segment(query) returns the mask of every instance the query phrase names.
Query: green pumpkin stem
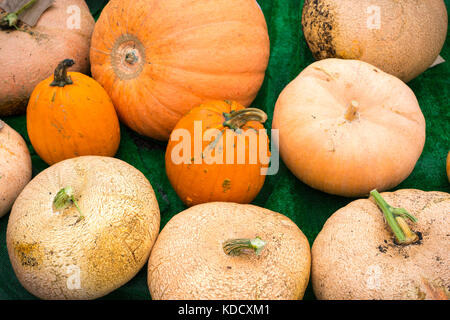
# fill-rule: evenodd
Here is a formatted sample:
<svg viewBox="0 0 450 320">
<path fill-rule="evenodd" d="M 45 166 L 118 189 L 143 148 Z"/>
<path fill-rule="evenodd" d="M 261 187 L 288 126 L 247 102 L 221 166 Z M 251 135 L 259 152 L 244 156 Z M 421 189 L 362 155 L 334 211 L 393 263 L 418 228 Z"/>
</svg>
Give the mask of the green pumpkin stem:
<svg viewBox="0 0 450 320">
<path fill-rule="evenodd" d="M 224 127 L 227 127 L 231 129 L 236 130 L 242 128 L 247 122 L 252 121 L 257 121 L 264 124 L 267 120 L 267 114 L 263 111 L 259 109 L 255 108 L 247 108 L 241 110 L 229 113 L 224 115 L 226 119 L 224 123 L 223 122 Z"/>
<path fill-rule="evenodd" d="M 0 27 L 6 28 L 10 28 L 15 27 L 13 28 L 19 29 L 17 25 L 19 21 L 19 15 L 26 11 L 27 10 L 32 6 L 35 4 L 36 0 L 31 0 L 24 5 L 15 12 L 6 14 L 1 20 L 0 23 Z"/>
<path fill-rule="evenodd" d="M 60 190 L 59 190 L 54 199 L 53 202 L 54 207 L 58 210 L 69 208 L 73 203 L 80 214 L 80 216 L 77 222 L 83 219 L 84 219 L 83 213 L 82 212 L 74 196 L 73 188 L 69 186 L 68 186 L 64 188 Z"/>
<path fill-rule="evenodd" d="M 245 250 L 253 250 L 258 256 L 265 246 L 266 242 L 259 237 L 257 237 L 253 239 L 234 239 L 228 240 L 223 243 L 223 247 L 224 251 L 227 255 L 234 256 L 239 256 Z"/>
<path fill-rule="evenodd" d="M 388 224 L 395 236 L 395 243 L 402 245 L 407 245 L 412 244 L 418 241 L 419 239 L 418 235 L 410 229 L 405 219 L 405 218 L 410 220 L 415 223 L 417 220 L 414 216 L 407 212 L 407 210 L 403 208 L 397 208 L 390 206 L 378 192 L 377 190 L 373 190 L 369 193 L 374 199 L 376 203 L 383 213 L 386 220 Z"/>
<path fill-rule="evenodd" d="M 75 64 L 74 60 L 68 59 L 64 59 L 66 60 L 61 61 L 58 65 L 54 72 L 54 79 L 50 86 L 54 86 L 63 87 L 66 85 L 74 84 L 71 78 L 67 73 L 67 69 Z"/>
</svg>

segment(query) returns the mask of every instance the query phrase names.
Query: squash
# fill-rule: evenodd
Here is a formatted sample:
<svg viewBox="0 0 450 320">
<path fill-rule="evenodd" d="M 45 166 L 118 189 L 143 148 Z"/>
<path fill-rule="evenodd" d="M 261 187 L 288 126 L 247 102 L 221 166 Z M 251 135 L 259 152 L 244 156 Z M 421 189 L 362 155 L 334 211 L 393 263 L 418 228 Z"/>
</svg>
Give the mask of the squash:
<svg viewBox="0 0 450 320">
<path fill-rule="evenodd" d="M 52 6 L 43 13 L 34 27 L 22 25 L 21 30 L 0 28 L 0 66 L 0 116 L 20 114 L 25 112 L 28 100 L 33 90 L 39 82 L 52 75 L 55 66 L 53 61 L 60 61 L 69 56 L 78 63 L 73 70 L 85 73 L 89 72 L 89 53 L 90 41 L 94 26 L 94 20 L 84 0 L 55 0 Z"/>
<path fill-rule="evenodd" d="M 32 173 L 32 166 L 30 154 L 27 145 L 21 135 L 0 119 L 0 218 L 9 212 L 16 198 L 30 180 Z"/>
<path fill-rule="evenodd" d="M 163 228 L 152 250 L 148 265 L 148 285 L 153 300 L 287 300 L 302 299 L 309 280 L 311 261 L 309 243 L 302 231 L 288 218 L 281 214 L 254 205 L 214 202 L 194 206 L 174 216 Z"/>
<path fill-rule="evenodd" d="M 422 152 L 425 141 L 425 120 L 413 91 L 400 80 L 367 63 L 358 60 L 326 59 L 312 64 L 302 71 L 283 91 L 279 97 L 274 111 L 273 128 L 279 130 L 280 155 L 291 172 L 305 183 L 314 188 L 329 193 L 349 197 L 366 196 L 373 188 L 382 191 L 393 188 L 409 176 Z"/>
<path fill-rule="evenodd" d="M 268 166 L 270 154 L 267 134 L 262 124 L 267 120 L 267 115 L 261 110 L 254 108 L 245 108 L 236 102 L 224 101 L 209 101 L 193 109 L 178 122 L 173 131 L 167 147 L 165 159 L 167 175 L 174 189 L 184 203 L 189 206 L 207 202 L 220 201 L 243 203 L 250 203 L 257 195 L 265 182 L 265 171 Z"/>
<path fill-rule="evenodd" d="M 8 221 L 6 236 L 6 242 L 11 263 L 18 280 L 32 294 L 42 299 L 94 299 L 104 296 L 123 285 L 135 276 L 148 260 L 150 252 L 159 232 L 160 220 L 159 208 L 152 186 L 142 173 L 123 161 L 114 158 L 94 156 L 84 156 L 59 162 L 38 174 L 25 188 L 15 202 Z"/>
<path fill-rule="evenodd" d="M 431 66 L 439 55 L 446 39 L 448 20 L 446 6 L 443 0 L 379 0 L 375 1 L 371 0 L 305 0 L 303 10 L 302 23 L 304 36 L 314 56 L 318 60 L 328 58 L 358 59 L 369 63 L 407 82 L 415 78 Z"/>
<path fill-rule="evenodd" d="M 256 1 L 244 0 L 164 0 L 140 0 L 136 1 L 112 0 L 103 10 L 93 33 L 91 53 L 92 75 L 106 90 L 111 97 L 122 122 L 139 133 L 158 140 L 168 140 L 170 133 L 182 116 L 192 108 L 208 100 L 234 100 L 246 106 L 251 104 L 262 84 L 268 63 L 270 47 L 266 23 L 263 14 Z"/>
<path fill-rule="evenodd" d="M 371 198 L 356 200 L 334 213 L 327 221 L 314 242 L 312 248 L 312 285 L 317 299 L 358 300 L 390 300 L 445 299 L 449 298 L 450 270 L 450 243 L 448 239 L 450 231 L 449 217 L 450 207 L 450 194 L 443 192 L 430 192 L 409 189 L 379 194 L 375 189 L 371 193 Z"/>
<path fill-rule="evenodd" d="M 119 121 L 114 107 L 105 90 L 93 79 L 83 74 L 76 72 L 67 72 L 67 68 L 73 66 L 75 62 L 69 58 L 59 63 L 55 71 L 54 75 L 38 84 L 32 94 L 27 109 L 27 128 L 30 140 L 37 154 L 49 165 L 70 158 L 87 155 L 114 156 L 118 149 L 120 141 L 120 132 Z"/>
</svg>

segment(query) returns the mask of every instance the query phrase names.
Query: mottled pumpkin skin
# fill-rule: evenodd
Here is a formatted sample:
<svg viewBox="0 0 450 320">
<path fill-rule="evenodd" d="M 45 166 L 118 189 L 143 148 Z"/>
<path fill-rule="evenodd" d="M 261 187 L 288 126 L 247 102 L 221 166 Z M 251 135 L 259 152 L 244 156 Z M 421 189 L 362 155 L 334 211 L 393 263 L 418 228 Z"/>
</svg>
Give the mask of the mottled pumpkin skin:
<svg viewBox="0 0 450 320">
<path fill-rule="evenodd" d="M 78 62 L 71 70 L 84 73 L 89 72 L 89 50 L 91 37 L 94 27 L 94 20 L 84 0 L 55 0 L 52 6 L 45 11 L 33 28 L 29 28 L 28 32 L 5 30 L 0 30 L 0 116 L 6 116 L 25 113 L 28 100 L 36 85 L 51 75 L 55 67 L 55 61 L 60 61 L 68 57 Z M 77 22 L 72 18 L 78 18 L 78 13 L 79 9 L 79 28 L 73 28 L 71 22 Z"/>
<path fill-rule="evenodd" d="M 223 123 L 225 119 L 224 113 L 228 113 L 245 109 L 242 105 L 235 102 L 211 101 L 194 108 L 178 122 L 172 134 L 167 147 L 165 159 L 167 176 L 177 194 L 186 205 L 190 206 L 213 201 L 234 202 L 243 204 L 250 203 L 257 195 L 265 182 L 265 176 L 261 171 L 268 166 L 262 162 L 259 153 L 260 148 L 267 148 L 264 153 L 270 156 L 268 139 L 265 131 L 258 131 L 265 128 L 260 122 L 250 121 L 238 131 L 224 127 Z M 184 155 L 176 149 L 183 139 L 174 138 L 179 129 L 185 129 L 190 133 L 191 157 L 188 161 L 178 164 L 174 163 L 172 155 Z M 215 142 L 216 138 L 211 136 L 210 140 L 204 139 L 201 145 L 201 154 L 195 153 L 194 138 L 194 130 L 195 122 L 200 123 L 203 136 L 208 129 L 215 128 L 222 132 L 223 143 Z M 238 164 L 238 145 L 245 146 L 245 162 Z M 207 163 L 216 155 L 218 151 L 223 163 Z M 259 135 L 264 133 L 267 144 L 259 144 Z M 253 135 L 259 145 L 255 151 L 255 144 L 250 143 Z M 250 161 L 250 154 L 257 154 L 256 161 Z M 234 156 L 233 165 L 226 158 Z M 227 138 L 234 143 L 227 144 Z"/>
<path fill-rule="evenodd" d="M 27 110 L 27 128 L 29 137 L 36 152 L 46 163 L 50 165 L 66 159 L 87 155 L 108 156 L 113 157 L 117 151 L 120 141 L 120 132 L 119 121 L 114 107 L 108 95 L 98 82 L 83 74 L 76 72 L 67 72 L 74 84 L 61 87 L 49 86 L 53 82 L 54 76 L 40 82 L 31 95 Z"/>
<path fill-rule="evenodd" d="M 252 0 L 142 0 L 134 1 L 112 0 L 104 9 L 96 24 L 92 39 L 91 56 L 91 68 L 93 77 L 102 84 L 111 97 L 121 120 L 130 127 L 141 134 L 160 140 L 167 140 L 178 120 L 189 110 L 208 100 L 234 100 L 246 106 L 251 104 L 262 84 L 270 52 L 270 45 L 265 18 L 256 1 Z"/>
</svg>

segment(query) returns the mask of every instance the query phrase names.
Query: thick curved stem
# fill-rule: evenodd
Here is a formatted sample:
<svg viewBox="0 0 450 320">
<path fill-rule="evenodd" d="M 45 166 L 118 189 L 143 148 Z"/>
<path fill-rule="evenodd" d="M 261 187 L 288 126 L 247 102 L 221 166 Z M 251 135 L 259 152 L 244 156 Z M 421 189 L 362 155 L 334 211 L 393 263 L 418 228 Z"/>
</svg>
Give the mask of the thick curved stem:
<svg viewBox="0 0 450 320">
<path fill-rule="evenodd" d="M 73 189 L 69 186 L 64 188 L 59 191 L 58 192 L 53 201 L 53 203 L 54 207 L 58 210 L 64 209 L 69 207 L 73 204 L 76 208 L 80 214 L 80 216 L 77 222 L 83 219 L 84 219 L 83 213 L 82 212 L 74 196 Z"/>
<path fill-rule="evenodd" d="M 224 114 L 226 119 L 223 125 L 234 130 L 242 128 L 247 122 L 252 121 L 257 121 L 264 124 L 267 120 L 267 114 L 263 111 L 259 109 L 255 108 L 247 108 L 238 111 L 232 112 L 228 114 Z"/>
<path fill-rule="evenodd" d="M 374 199 L 379 208 L 381 209 L 387 222 L 395 236 L 396 242 L 397 244 L 406 245 L 411 244 L 417 242 L 419 238 L 409 227 L 404 218 L 410 219 L 412 222 L 416 222 L 417 220 L 414 216 L 410 214 L 403 208 L 397 208 L 390 206 L 378 192 L 377 190 L 373 190 L 369 193 Z"/>
<path fill-rule="evenodd" d="M 74 60 L 68 59 L 64 59 L 66 60 L 61 61 L 58 65 L 54 72 L 54 79 L 50 86 L 54 86 L 63 87 L 66 85 L 74 84 L 71 78 L 67 73 L 67 69 L 75 64 Z"/>
<path fill-rule="evenodd" d="M 223 243 L 223 247 L 224 251 L 227 255 L 234 256 L 239 256 L 242 252 L 246 250 L 250 250 L 254 251 L 256 255 L 259 255 L 262 250 L 265 246 L 266 242 L 259 237 L 257 237 L 253 239 L 234 239 L 228 240 Z"/>
</svg>

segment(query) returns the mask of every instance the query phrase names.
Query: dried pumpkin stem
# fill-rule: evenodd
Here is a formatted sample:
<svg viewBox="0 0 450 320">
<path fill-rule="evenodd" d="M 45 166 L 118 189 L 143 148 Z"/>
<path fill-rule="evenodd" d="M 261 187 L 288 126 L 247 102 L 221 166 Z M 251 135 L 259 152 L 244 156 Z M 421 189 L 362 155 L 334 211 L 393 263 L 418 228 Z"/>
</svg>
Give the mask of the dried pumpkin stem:
<svg viewBox="0 0 450 320">
<path fill-rule="evenodd" d="M 58 210 L 64 209 L 69 207 L 73 204 L 76 208 L 80 214 L 80 216 L 77 222 L 83 219 L 84 219 L 83 213 L 82 212 L 74 196 L 73 189 L 73 188 L 69 186 L 60 190 L 56 195 L 53 202 L 54 207 Z"/>
<path fill-rule="evenodd" d="M 63 87 L 66 85 L 74 84 L 71 78 L 67 73 L 67 69 L 75 64 L 74 60 L 68 59 L 64 59 L 66 60 L 61 61 L 58 65 L 54 72 L 54 79 L 50 86 L 54 86 Z"/>
<path fill-rule="evenodd" d="M 353 100 L 352 100 L 350 105 L 347 110 L 345 116 L 344 116 L 346 120 L 351 122 L 357 118 L 358 112 L 359 103 L 357 101 Z"/>
<path fill-rule="evenodd" d="M 406 245 L 411 244 L 417 242 L 419 238 L 409 227 L 405 219 L 406 218 L 413 222 L 417 222 L 417 219 L 412 215 L 408 213 L 406 209 L 402 208 L 397 208 L 390 206 L 378 192 L 377 190 L 372 190 L 370 193 L 374 199 L 376 203 L 382 211 L 387 222 L 395 236 L 396 242 L 397 244 Z"/>
<path fill-rule="evenodd" d="M 247 108 L 237 111 L 235 111 L 225 115 L 226 121 L 222 124 L 226 127 L 228 127 L 234 130 L 241 128 L 249 121 L 257 121 L 264 124 L 267 120 L 267 114 L 263 111 L 259 109 L 255 108 Z"/>
<path fill-rule="evenodd" d="M 223 243 L 223 247 L 224 251 L 227 255 L 234 256 L 239 256 L 245 250 L 253 250 L 258 256 L 265 246 L 266 242 L 259 237 L 257 237 L 253 239 L 234 239 L 228 240 Z"/>
<path fill-rule="evenodd" d="M 0 22 L 0 26 L 3 27 L 9 27 L 9 28 L 13 27 L 17 29 L 18 29 L 17 24 L 19 20 L 18 16 L 24 12 L 32 6 L 33 6 L 36 1 L 37 0 L 31 0 L 24 5 L 15 12 L 6 14 L 7 15 L 3 17 Z"/>
</svg>

